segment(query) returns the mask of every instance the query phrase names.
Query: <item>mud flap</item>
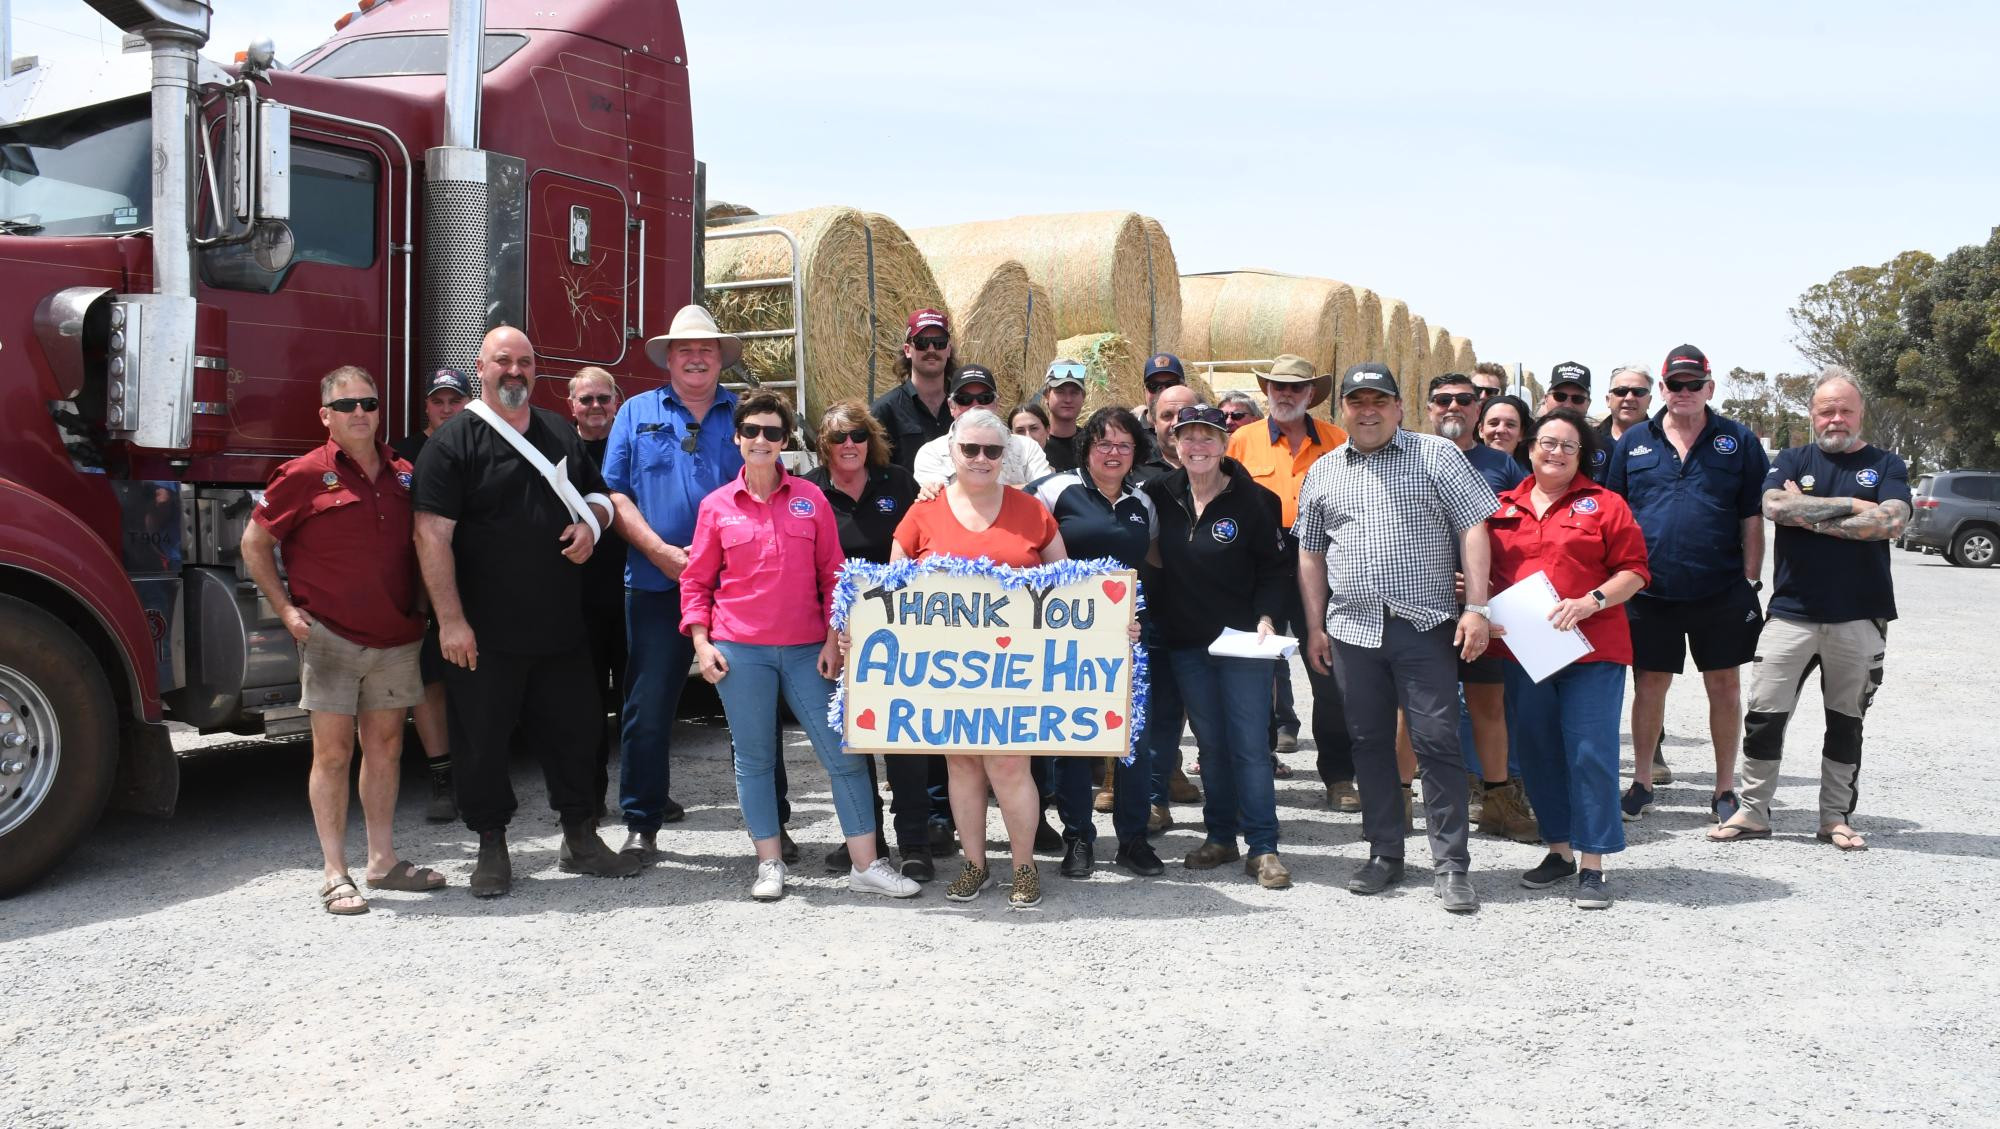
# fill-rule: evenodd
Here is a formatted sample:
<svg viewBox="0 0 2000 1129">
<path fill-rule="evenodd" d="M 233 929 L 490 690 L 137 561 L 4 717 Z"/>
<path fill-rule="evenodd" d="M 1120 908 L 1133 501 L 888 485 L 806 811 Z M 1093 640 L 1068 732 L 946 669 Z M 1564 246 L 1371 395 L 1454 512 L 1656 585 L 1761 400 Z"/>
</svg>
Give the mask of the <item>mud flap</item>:
<svg viewBox="0 0 2000 1129">
<path fill-rule="evenodd" d="M 143 722 L 127 719 L 121 730 L 121 754 L 109 803 L 114 809 L 163 817 L 171 816 L 177 803 L 179 780 L 179 765 L 167 727 L 163 724 Z"/>
</svg>

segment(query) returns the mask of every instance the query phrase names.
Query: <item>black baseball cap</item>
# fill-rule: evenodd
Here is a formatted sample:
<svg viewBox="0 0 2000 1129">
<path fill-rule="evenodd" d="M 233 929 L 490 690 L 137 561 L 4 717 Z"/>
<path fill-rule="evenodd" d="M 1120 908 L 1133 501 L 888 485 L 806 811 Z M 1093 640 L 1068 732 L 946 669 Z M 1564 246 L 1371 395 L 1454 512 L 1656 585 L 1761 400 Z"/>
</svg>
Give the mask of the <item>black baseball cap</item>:
<svg viewBox="0 0 2000 1129">
<path fill-rule="evenodd" d="M 960 367 L 952 378 L 949 391 L 955 393 L 972 384 L 979 384 L 997 393 L 997 383 L 992 373 L 984 366 L 977 364 L 967 364 Z"/>
<path fill-rule="evenodd" d="M 437 391 L 450 390 L 467 399 L 471 398 L 471 390 L 469 382 L 464 376 L 455 370 L 447 368 L 436 370 L 426 386 L 424 395 L 426 399 Z"/>
<path fill-rule="evenodd" d="M 1574 361 L 1567 361 L 1558 364 L 1551 370 L 1550 387 L 1552 389 L 1563 384 L 1575 384 L 1588 392 L 1592 375 L 1587 367 Z"/>
<path fill-rule="evenodd" d="M 1340 395 L 1342 399 L 1357 391 L 1370 390 L 1384 393 L 1400 401 L 1400 390 L 1389 366 L 1376 362 L 1366 362 L 1349 366 L 1340 382 Z"/>
<path fill-rule="evenodd" d="M 1662 366 L 1661 379 L 1677 376 L 1684 378 L 1690 377 L 1709 378 L 1711 374 L 1709 361 L 1700 349 L 1690 344 L 1682 344 L 1671 350 Z"/>
</svg>

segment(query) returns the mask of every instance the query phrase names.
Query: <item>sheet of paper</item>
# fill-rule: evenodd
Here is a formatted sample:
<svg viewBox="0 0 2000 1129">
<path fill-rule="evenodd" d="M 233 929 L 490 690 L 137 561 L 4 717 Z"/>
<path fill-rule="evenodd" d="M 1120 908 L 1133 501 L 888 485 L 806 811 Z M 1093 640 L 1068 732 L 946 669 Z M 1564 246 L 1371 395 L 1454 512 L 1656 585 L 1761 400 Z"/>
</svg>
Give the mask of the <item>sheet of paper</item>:
<svg viewBox="0 0 2000 1129">
<path fill-rule="evenodd" d="M 1559 600 L 1558 594 L 1544 572 L 1538 571 L 1489 599 L 1491 622 L 1505 629 L 1504 644 L 1526 672 L 1538 683 L 1589 653 L 1593 648 L 1579 630 L 1559 631 L 1547 619 Z"/>
<path fill-rule="evenodd" d="M 1295 654 L 1298 648 L 1298 639 L 1274 634 L 1267 637 L 1260 644 L 1256 633 L 1225 627 L 1217 639 L 1209 645 L 1208 654 L 1220 657 L 1283 659 Z"/>
</svg>

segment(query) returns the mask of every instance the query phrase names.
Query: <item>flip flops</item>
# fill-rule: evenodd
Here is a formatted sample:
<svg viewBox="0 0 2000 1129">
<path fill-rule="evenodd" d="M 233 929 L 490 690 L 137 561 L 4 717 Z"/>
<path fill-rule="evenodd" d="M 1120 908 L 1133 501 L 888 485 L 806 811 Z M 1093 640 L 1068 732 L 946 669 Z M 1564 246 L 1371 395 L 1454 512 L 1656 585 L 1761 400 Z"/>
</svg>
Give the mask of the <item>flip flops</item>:
<svg viewBox="0 0 2000 1129">
<path fill-rule="evenodd" d="M 1843 852 L 1866 851 L 1868 845 L 1862 835 L 1844 824 L 1829 828 L 1822 829 L 1815 834 L 1819 842 L 1831 844 Z"/>
<path fill-rule="evenodd" d="M 1764 840 L 1772 838 L 1772 831 L 1768 828 L 1759 828 L 1737 823 L 1723 823 L 1710 830 L 1707 836 L 1713 842 L 1734 842 L 1748 840 Z"/>
<path fill-rule="evenodd" d="M 339 916 L 351 916 L 369 913 L 370 908 L 349 876 L 343 875 L 337 879 L 327 880 L 319 893 L 319 897 L 326 912 Z M 334 903 L 348 899 L 361 900 L 360 906 L 338 907 Z"/>
<path fill-rule="evenodd" d="M 447 884 L 445 876 L 429 868 L 419 868 L 407 860 L 401 860 L 388 872 L 380 878 L 365 878 L 366 885 L 372 889 L 409 892 L 428 892 L 441 888 Z"/>
</svg>

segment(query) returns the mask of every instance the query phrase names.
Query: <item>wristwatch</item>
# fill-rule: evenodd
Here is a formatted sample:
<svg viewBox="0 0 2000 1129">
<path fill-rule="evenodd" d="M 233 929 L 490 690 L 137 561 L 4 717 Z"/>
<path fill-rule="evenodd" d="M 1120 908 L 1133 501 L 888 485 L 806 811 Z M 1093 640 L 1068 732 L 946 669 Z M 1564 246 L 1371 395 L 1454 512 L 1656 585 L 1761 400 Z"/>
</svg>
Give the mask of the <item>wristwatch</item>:
<svg viewBox="0 0 2000 1129">
<path fill-rule="evenodd" d="M 1761 579 L 1754 579 L 1749 582 L 1753 592 L 1761 592 L 1765 586 Z"/>
<path fill-rule="evenodd" d="M 1603 593 L 1601 589 L 1594 589 L 1588 595 L 1594 600 L 1600 611 L 1608 605 L 1608 597 Z"/>
<path fill-rule="evenodd" d="M 1464 611 L 1475 613 L 1490 620 L 1490 611 L 1488 605 L 1478 604 L 1468 604 L 1464 606 Z"/>
</svg>

